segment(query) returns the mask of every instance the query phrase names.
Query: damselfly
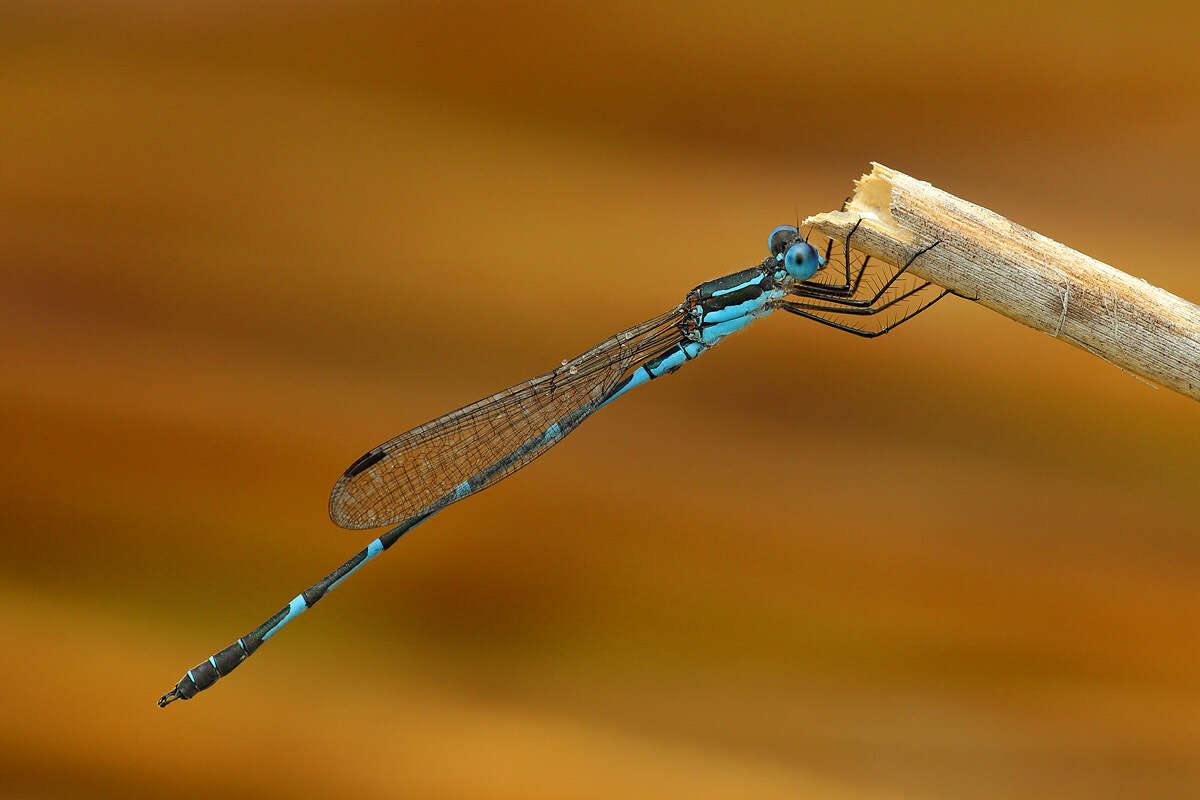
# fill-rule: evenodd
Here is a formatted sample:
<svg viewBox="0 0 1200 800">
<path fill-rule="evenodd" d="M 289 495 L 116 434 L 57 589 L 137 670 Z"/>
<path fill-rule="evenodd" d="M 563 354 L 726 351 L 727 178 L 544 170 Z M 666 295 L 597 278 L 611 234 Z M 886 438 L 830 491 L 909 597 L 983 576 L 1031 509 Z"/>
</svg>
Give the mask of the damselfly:
<svg viewBox="0 0 1200 800">
<path fill-rule="evenodd" d="M 351 464 L 333 487 L 329 503 L 331 520 L 348 529 L 394 526 L 253 630 L 193 668 L 158 703 L 190 698 L 233 670 L 281 628 L 422 521 L 451 504 L 504 479 L 548 450 L 597 410 L 634 387 L 674 371 L 751 322 L 779 309 L 865 338 L 884 334 L 933 305 L 951 292 L 907 272 L 917 258 L 937 243 L 915 253 L 900 267 L 873 262 L 849 244 L 858 224 L 835 250 L 832 239 L 819 246 L 802 237 L 795 226 L 775 227 L 768 239 L 770 255 L 759 265 L 697 285 L 674 309 L 613 336 L 548 373 L 516 385 L 415 428 L 374 448 Z"/>
</svg>

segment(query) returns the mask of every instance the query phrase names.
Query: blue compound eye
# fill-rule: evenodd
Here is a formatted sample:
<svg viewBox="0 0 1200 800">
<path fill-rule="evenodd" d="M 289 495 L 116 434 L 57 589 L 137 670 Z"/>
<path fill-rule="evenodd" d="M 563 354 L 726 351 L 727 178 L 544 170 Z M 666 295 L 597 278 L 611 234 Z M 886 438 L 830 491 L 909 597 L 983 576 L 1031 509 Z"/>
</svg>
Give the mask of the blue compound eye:
<svg viewBox="0 0 1200 800">
<path fill-rule="evenodd" d="M 783 225 L 775 228 L 770 234 L 768 242 L 769 249 L 772 254 L 778 258 L 787 250 L 788 246 L 800 238 L 796 227 L 787 225 Z"/>
<path fill-rule="evenodd" d="M 788 274 L 796 280 L 806 280 L 814 275 L 817 270 L 823 265 L 822 260 L 814 247 L 805 242 L 801 241 L 793 244 L 787 249 L 784 258 L 784 266 Z"/>
</svg>

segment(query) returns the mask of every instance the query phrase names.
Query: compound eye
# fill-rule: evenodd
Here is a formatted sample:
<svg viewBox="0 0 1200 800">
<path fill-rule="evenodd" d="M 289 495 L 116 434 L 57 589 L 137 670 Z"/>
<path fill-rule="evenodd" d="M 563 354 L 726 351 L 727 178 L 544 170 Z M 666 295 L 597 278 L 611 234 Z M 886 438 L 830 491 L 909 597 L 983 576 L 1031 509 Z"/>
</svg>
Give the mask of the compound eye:
<svg viewBox="0 0 1200 800">
<path fill-rule="evenodd" d="M 786 251 L 791 244 L 800 238 L 799 233 L 796 227 L 788 225 L 784 225 L 775 228 L 771 233 L 769 237 L 768 244 L 770 252 L 777 258 Z"/>
<path fill-rule="evenodd" d="M 792 243 L 787 249 L 784 258 L 784 266 L 788 274 L 796 280 L 806 280 L 812 277 L 822 265 L 820 257 L 815 248 L 803 241 Z"/>
</svg>

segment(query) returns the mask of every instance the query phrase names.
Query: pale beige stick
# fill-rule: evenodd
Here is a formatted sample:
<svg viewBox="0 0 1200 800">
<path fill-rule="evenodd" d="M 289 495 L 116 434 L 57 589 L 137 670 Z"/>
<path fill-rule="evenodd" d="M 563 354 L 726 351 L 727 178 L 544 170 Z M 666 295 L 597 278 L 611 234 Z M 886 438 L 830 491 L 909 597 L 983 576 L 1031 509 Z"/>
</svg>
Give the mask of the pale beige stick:
<svg viewBox="0 0 1200 800">
<path fill-rule="evenodd" d="M 855 194 L 844 211 L 819 214 L 804 222 L 832 238 L 842 240 L 858 220 L 863 220 L 851 239 L 854 248 L 893 264 L 902 264 L 919 248 L 941 241 L 913 264 L 910 271 L 967 297 L 978 296 L 980 305 L 1082 348 L 1131 373 L 1200 400 L 1200 308 L 1168 292 L 1016 224 L 999 215 L 883 165 L 873 164 L 872 172 L 857 181 Z"/>
</svg>

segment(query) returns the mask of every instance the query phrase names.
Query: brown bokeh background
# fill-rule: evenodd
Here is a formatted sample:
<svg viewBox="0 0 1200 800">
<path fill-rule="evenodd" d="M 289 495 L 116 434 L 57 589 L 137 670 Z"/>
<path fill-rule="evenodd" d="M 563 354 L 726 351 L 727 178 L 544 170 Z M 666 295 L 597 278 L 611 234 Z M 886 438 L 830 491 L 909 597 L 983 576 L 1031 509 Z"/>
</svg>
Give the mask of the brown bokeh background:
<svg viewBox="0 0 1200 800">
<path fill-rule="evenodd" d="M 377 441 L 554 365 L 615 331 L 670 307 L 694 284 L 761 260 L 771 226 L 838 206 L 872 158 L 909 172 L 1191 299 L 1200 298 L 1194 201 L 1200 138 L 1198 16 L 1188 5 L 1110 2 L 827 6 L 789 3 L 271 3 L 41 0 L 0 6 L 0 424 L 4 439 L 0 586 L 0 795 L 15 797 L 811 798 L 1195 797 L 1200 790 L 1200 551 L 1196 404 L 966 302 L 948 302 L 892 336 L 865 342 L 792 318 L 771 317 L 678 374 L 615 403 L 522 474 L 426 523 L 208 693 L 161 711 L 153 703 L 186 669 L 251 627 L 368 541 L 327 522 L 326 494 L 341 469 Z"/>
</svg>

